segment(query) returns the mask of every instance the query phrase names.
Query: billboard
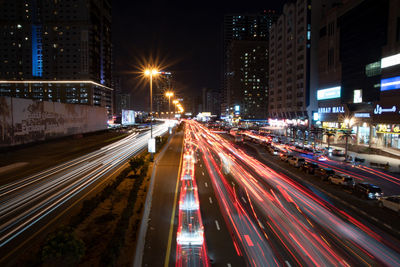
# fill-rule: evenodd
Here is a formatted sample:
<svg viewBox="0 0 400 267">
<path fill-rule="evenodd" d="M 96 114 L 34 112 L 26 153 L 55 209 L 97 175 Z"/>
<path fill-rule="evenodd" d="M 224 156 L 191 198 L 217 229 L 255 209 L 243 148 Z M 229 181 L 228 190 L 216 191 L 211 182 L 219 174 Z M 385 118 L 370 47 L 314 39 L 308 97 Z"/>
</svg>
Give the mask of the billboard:
<svg viewBox="0 0 400 267">
<path fill-rule="evenodd" d="M 341 87 L 339 86 L 335 87 L 318 90 L 317 93 L 317 100 L 323 100 L 339 98 L 341 97 Z"/>
<path fill-rule="evenodd" d="M 135 124 L 135 112 L 132 110 L 124 110 L 123 108 L 122 112 L 122 116 L 121 121 L 122 125 L 131 125 Z"/>
<path fill-rule="evenodd" d="M 58 102 L 37 101 L 28 99 L 4 97 L 0 97 L 0 147 L 22 144 L 58 137 L 97 131 L 107 129 L 107 110 L 103 107 L 97 107 L 86 105 L 60 103 Z"/>
</svg>

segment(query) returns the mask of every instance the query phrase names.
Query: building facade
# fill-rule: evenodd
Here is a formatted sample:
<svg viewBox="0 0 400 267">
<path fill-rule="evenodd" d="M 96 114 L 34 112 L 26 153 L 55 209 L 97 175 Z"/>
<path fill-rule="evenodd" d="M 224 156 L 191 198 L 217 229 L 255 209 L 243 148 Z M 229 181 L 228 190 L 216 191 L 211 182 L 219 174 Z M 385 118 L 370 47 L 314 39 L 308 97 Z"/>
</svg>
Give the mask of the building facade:
<svg viewBox="0 0 400 267">
<path fill-rule="evenodd" d="M 318 80 L 317 65 L 317 34 L 321 11 L 322 1 L 300 0 L 284 4 L 283 13 L 272 27 L 270 31 L 269 46 L 270 53 L 269 57 L 269 84 L 270 90 L 268 102 L 268 109 L 269 117 L 276 120 L 296 120 L 309 121 L 313 112 L 317 107 L 314 95 L 315 95 Z"/>
<path fill-rule="evenodd" d="M 318 98 L 318 117 L 321 127 L 336 130 L 350 129 L 354 136 L 354 144 L 375 147 L 390 147 L 400 149 L 399 135 L 400 131 L 400 105 L 397 105 L 400 101 L 400 4 L 398 0 L 373 1 L 369 0 L 354 0 L 345 2 L 328 11 L 320 28 L 319 81 Z"/>
<path fill-rule="evenodd" d="M 223 84 L 221 92 L 221 114 L 227 116 L 254 119 L 266 119 L 266 94 L 268 90 L 268 42 L 269 30 L 272 24 L 277 18 L 275 11 L 265 11 L 260 14 L 237 14 L 225 15 L 223 32 L 224 36 L 223 45 L 224 54 L 223 63 Z M 263 98 L 263 102 L 261 105 L 261 98 Z M 255 84 L 252 83 L 255 78 Z M 256 68 L 254 64 L 258 64 Z M 241 99 L 238 101 L 239 95 Z M 256 100 L 255 96 L 259 96 Z M 248 79 L 252 80 L 250 83 Z M 247 95 L 245 100 L 245 93 Z"/>
<path fill-rule="evenodd" d="M 111 1 L 107 0 L 88 1 L 90 0 L 48 1 L 5 0 L 0 2 L 0 95 L 21 98 L 30 98 L 42 101 L 47 101 L 85 104 L 106 107 L 111 115 L 112 109 L 112 63 L 111 28 Z"/>
</svg>

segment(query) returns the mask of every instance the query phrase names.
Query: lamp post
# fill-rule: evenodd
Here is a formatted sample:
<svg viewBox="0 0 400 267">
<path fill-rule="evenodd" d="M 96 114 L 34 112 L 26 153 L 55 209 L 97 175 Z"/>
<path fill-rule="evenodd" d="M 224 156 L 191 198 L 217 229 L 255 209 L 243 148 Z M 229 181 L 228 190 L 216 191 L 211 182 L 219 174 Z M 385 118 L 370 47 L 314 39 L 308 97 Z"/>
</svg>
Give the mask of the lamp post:
<svg viewBox="0 0 400 267">
<path fill-rule="evenodd" d="M 179 102 L 179 101 L 175 99 L 174 101 L 173 99 L 173 104 L 175 105 L 174 108 L 174 115 L 176 112 L 176 106 Z"/>
<path fill-rule="evenodd" d="M 158 70 L 154 69 L 146 69 L 144 73 L 145 75 L 149 77 L 150 85 L 150 108 L 151 120 L 150 124 L 151 128 L 151 133 L 150 140 L 154 139 L 153 138 L 152 125 L 153 118 L 152 105 L 152 84 L 153 76 L 155 76 L 159 73 Z M 153 161 L 153 153 L 151 153 L 151 161 Z"/>
<path fill-rule="evenodd" d="M 168 93 L 167 91 L 165 95 L 168 97 L 169 101 L 169 110 L 168 108 L 169 112 L 169 117 L 168 115 L 169 119 L 171 119 L 170 112 L 171 114 L 170 105 L 171 101 L 170 101 L 172 96 L 174 96 L 174 93 L 169 91 Z"/>
</svg>

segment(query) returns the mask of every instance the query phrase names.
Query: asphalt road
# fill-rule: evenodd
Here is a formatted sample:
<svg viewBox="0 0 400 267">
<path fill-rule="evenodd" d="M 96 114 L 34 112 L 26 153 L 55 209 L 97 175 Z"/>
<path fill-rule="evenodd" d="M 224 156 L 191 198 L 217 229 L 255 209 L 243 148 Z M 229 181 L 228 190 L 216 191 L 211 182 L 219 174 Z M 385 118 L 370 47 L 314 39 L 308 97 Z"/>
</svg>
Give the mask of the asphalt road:
<svg viewBox="0 0 400 267">
<path fill-rule="evenodd" d="M 190 122 L 196 129 L 199 144 L 206 155 L 204 159 L 213 182 L 218 188 L 218 197 L 222 198 L 223 202 L 231 222 L 235 227 L 235 233 L 240 239 L 240 245 L 246 255 L 245 259 L 247 264 L 256 266 L 265 264 L 277 266 L 285 265 L 323 265 L 394 264 L 399 261 L 398 241 L 378 229 L 371 227 L 362 220 L 347 213 L 340 201 L 346 202 L 334 195 L 324 189 L 333 187 L 327 184 L 319 188 L 303 178 L 303 174 L 296 169 L 265 154 L 252 153 L 246 149 L 240 150 L 231 143 L 225 141 L 216 135 L 210 133 L 202 126 L 194 122 Z M 340 194 L 352 196 L 347 191 Z M 208 215 L 203 215 L 204 221 Z"/>
<path fill-rule="evenodd" d="M 1 263 L 7 263 L 18 250 L 27 245 L 36 236 L 46 229 L 55 219 L 64 214 L 87 195 L 111 177 L 126 161 L 130 157 L 141 151 L 146 146 L 150 133 L 135 133 L 123 139 L 88 154 L 33 175 L 13 182 L 0 187 L 0 247 Z M 165 125 L 156 125 L 153 131 L 155 135 L 160 135 L 168 130 Z"/>
<path fill-rule="evenodd" d="M 165 261 L 168 261 L 167 266 L 175 266 L 175 260 L 176 236 L 177 218 L 178 214 L 176 211 L 178 203 L 175 201 L 175 197 L 178 193 L 177 188 L 182 151 L 183 133 L 179 132 L 174 135 L 166 151 L 156 166 L 156 170 L 154 178 L 154 188 L 150 213 L 143 254 L 142 266 L 165 266 Z M 171 222 L 171 216 L 175 207 L 175 212 Z M 171 230 L 172 223 L 172 234 L 170 234 Z"/>
<path fill-rule="evenodd" d="M 195 169 L 195 175 L 198 188 L 201 212 L 203 220 L 206 241 L 210 263 L 214 266 L 246 266 L 245 262 L 242 256 L 239 256 L 233 244 L 231 231 L 228 227 L 223 216 L 222 217 L 223 211 L 222 211 L 218 201 L 218 197 L 213 189 L 212 182 L 206 169 L 200 152 L 198 155 L 198 160 Z"/>
</svg>

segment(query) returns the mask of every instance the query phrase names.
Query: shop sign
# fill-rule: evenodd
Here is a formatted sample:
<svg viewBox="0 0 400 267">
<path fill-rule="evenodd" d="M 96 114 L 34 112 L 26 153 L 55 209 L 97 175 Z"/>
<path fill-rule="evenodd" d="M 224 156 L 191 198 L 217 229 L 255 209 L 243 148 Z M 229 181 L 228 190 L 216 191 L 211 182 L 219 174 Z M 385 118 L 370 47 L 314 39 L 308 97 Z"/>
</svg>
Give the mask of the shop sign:
<svg viewBox="0 0 400 267">
<path fill-rule="evenodd" d="M 377 115 L 379 115 L 383 113 L 395 113 L 397 109 L 396 106 L 392 106 L 391 108 L 384 108 L 378 104 L 377 104 L 374 110 L 374 114 Z"/>
<path fill-rule="evenodd" d="M 335 122 L 322 122 L 322 127 L 325 128 L 337 128 L 339 127 L 339 123 Z"/>
<path fill-rule="evenodd" d="M 322 114 L 337 113 L 345 113 L 345 111 L 344 106 L 337 106 L 335 107 L 322 107 L 318 108 L 318 113 Z"/>
<path fill-rule="evenodd" d="M 354 117 L 359 118 L 370 118 L 370 113 L 356 113 L 355 112 Z"/>
<path fill-rule="evenodd" d="M 385 91 L 397 89 L 400 89 L 400 76 L 396 76 L 398 77 L 395 77 L 384 79 L 381 80 L 381 91 Z"/>
<path fill-rule="evenodd" d="M 400 125 L 394 125 L 378 124 L 377 127 L 377 133 L 397 134 L 400 134 Z"/>
</svg>

